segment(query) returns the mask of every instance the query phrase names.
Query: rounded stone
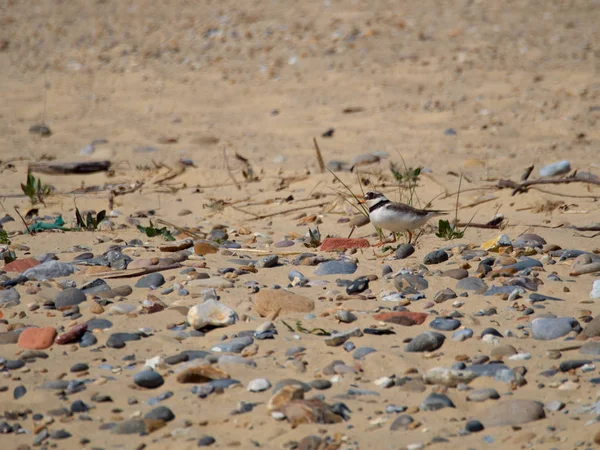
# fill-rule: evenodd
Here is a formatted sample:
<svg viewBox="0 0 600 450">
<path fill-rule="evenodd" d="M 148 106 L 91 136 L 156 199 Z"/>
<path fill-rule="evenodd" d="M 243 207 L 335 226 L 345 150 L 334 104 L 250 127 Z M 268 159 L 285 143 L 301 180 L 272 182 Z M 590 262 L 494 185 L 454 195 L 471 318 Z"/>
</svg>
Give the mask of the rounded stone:
<svg viewBox="0 0 600 450">
<path fill-rule="evenodd" d="M 445 341 L 445 337 L 443 334 L 436 332 L 425 332 L 413 338 L 406 346 L 405 349 L 406 352 L 429 352 L 434 351 L 441 347 Z"/>
<path fill-rule="evenodd" d="M 424 257 L 423 262 L 426 265 L 430 265 L 439 264 L 448 260 L 449 258 L 447 253 L 443 250 L 436 250 L 429 253 Z"/>
<path fill-rule="evenodd" d="M 413 245 L 409 244 L 401 244 L 396 250 L 394 254 L 395 259 L 404 259 L 412 255 L 415 251 L 415 249 Z"/>
<path fill-rule="evenodd" d="M 271 384 L 267 379 L 263 378 L 259 378 L 253 380 L 248 383 L 247 390 L 251 392 L 262 392 L 268 390 L 271 386 Z"/>
<path fill-rule="evenodd" d="M 486 410 L 479 414 L 479 418 L 485 427 L 503 426 L 507 425 L 514 426 L 519 426 L 523 424 L 545 418 L 544 407 L 542 403 L 532 400 L 514 399 L 496 402 Z"/>
<path fill-rule="evenodd" d="M 471 433 L 479 432 L 485 429 L 482 423 L 477 420 L 469 420 L 465 425 L 465 430 Z"/>
<path fill-rule="evenodd" d="M 157 272 L 158 273 L 152 273 L 145 276 L 138 280 L 134 287 L 143 288 L 156 288 L 161 286 L 166 282 L 162 274 Z"/>
<path fill-rule="evenodd" d="M 164 384 L 164 380 L 162 376 L 158 373 L 152 370 L 144 370 L 134 375 L 133 380 L 135 384 L 141 387 L 152 389 L 158 388 Z"/>
<path fill-rule="evenodd" d="M 456 319 L 445 317 L 438 317 L 432 321 L 429 325 L 431 328 L 442 331 L 453 331 L 457 329 L 461 326 L 461 322 Z"/>
<path fill-rule="evenodd" d="M 147 413 L 144 417 L 145 419 L 156 420 L 160 420 L 166 422 L 168 422 L 176 418 L 171 409 L 165 406 L 160 406 L 153 409 Z"/>
<path fill-rule="evenodd" d="M 314 310 L 314 303 L 312 299 L 281 289 L 261 289 L 255 296 L 254 308 L 260 316 L 265 317 L 278 312 L 280 317 L 286 315 L 297 313 L 307 313 Z"/>
<path fill-rule="evenodd" d="M 80 289 L 76 288 L 69 288 L 62 291 L 55 297 L 54 302 L 56 308 L 59 309 L 66 308 L 71 306 L 78 305 L 86 300 L 86 296 Z"/>
<path fill-rule="evenodd" d="M 30 349 L 45 349 L 50 347 L 54 342 L 57 333 L 55 328 L 51 327 L 36 328 L 32 327 L 23 330 L 19 335 L 18 342 L 19 347 Z"/>
</svg>

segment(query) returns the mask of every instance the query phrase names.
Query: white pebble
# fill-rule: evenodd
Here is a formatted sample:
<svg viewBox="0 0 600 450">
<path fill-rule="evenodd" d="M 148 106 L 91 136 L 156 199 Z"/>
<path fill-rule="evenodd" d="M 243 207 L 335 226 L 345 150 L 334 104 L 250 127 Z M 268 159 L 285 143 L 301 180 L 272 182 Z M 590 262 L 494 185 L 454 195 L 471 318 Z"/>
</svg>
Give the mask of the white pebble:
<svg viewBox="0 0 600 450">
<path fill-rule="evenodd" d="M 259 378 L 253 380 L 248 383 L 247 390 L 251 392 L 260 392 L 268 390 L 271 386 L 271 384 L 267 379 L 263 378 Z"/>
</svg>

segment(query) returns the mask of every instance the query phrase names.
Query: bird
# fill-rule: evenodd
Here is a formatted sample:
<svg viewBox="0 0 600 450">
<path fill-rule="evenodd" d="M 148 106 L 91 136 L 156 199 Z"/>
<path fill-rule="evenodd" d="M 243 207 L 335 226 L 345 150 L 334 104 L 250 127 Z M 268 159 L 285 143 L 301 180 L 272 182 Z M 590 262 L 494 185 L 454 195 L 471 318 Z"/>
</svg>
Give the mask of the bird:
<svg viewBox="0 0 600 450">
<path fill-rule="evenodd" d="M 433 217 L 446 214 L 446 212 L 439 210 L 417 209 L 407 204 L 391 202 L 384 194 L 376 191 L 370 191 L 364 194 L 364 203 L 368 206 L 370 222 L 376 227 L 394 232 L 394 243 L 396 240 L 396 233 L 403 232 L 408 233 L 409 238 L 407 243 L 411 243 L 413 234 L 412 231 L 423 226 Z M 383 241 L 379 244 L 383 245 Z"/>
</svg>

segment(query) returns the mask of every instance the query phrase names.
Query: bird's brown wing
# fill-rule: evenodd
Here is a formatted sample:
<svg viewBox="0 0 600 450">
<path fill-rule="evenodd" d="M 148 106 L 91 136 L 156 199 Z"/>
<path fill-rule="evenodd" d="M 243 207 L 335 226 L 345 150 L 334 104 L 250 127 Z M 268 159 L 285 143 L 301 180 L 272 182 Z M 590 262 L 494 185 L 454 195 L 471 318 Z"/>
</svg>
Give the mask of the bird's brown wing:
<svg viewBox="0 0 600 450">
<path fill-rule="evenodd" d="M 408 214 L 413 214 L 417 216 L 425 216 L 431 213 L 439 215 L 443 215 L 448 213 L 446 211 L 438 210 L 432 210 L 426 209 L 428 210 L 417 209 L 409 205 L 401 203 L 390 203 L 386 205 L 385 204 L 385 208 L 399 213 Z"/>
</svg>

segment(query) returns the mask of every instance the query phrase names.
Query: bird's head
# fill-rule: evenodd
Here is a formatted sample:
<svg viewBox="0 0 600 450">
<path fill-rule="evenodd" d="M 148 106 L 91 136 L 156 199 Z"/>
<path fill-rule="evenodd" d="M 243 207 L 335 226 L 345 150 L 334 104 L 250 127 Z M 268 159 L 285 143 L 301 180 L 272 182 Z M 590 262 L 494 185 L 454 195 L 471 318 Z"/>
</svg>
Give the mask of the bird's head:
<svg viewBox="0 0 600 450">
<path fill-rule="evenodd" d="M 381 202 L 388 202 L 388 200 L 385 196 L 385 195 L 379 192 L 375 191 L 370 191 L 364 194 L 364 202 L 369 208 Z"/>
</svg>

